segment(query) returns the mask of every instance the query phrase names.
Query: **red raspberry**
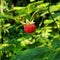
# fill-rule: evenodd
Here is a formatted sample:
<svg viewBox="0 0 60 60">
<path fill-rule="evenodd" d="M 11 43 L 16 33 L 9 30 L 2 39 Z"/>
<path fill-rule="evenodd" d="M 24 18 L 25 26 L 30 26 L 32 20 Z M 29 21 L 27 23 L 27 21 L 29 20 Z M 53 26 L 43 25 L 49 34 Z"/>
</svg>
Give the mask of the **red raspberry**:
<svg viewBox="0 0 60 60">
<path fill-rule="evenodd" d="M 24 28 L 25 33 L 33 33 L 35 31 L 36 27 L 36 25 L 34 24 L 26 24 L 25 23 Z"/>
</svg>

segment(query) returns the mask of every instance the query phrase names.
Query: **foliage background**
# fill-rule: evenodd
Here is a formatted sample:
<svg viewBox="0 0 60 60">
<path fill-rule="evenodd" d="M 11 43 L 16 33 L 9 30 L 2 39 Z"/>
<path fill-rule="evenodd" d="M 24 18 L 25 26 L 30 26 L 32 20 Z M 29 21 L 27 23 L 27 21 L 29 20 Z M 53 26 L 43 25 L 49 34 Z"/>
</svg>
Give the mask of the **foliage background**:
<svg viewBox="0 0 60 60">
<path fill-rule="evenodd" d="M 58 0 L 0 0 L 0 60 L 32 60 L 30 59 L 35 60 L 60 60 L 60 1 Z M 34 20 L 36 27 L 36 31 L 34 33 L 30 34 L 25 33 L 23 28 L 23 24 L 22 26 L 21 21 L 25 21 L 26 19 L 33 20 Z"/>
</svg>

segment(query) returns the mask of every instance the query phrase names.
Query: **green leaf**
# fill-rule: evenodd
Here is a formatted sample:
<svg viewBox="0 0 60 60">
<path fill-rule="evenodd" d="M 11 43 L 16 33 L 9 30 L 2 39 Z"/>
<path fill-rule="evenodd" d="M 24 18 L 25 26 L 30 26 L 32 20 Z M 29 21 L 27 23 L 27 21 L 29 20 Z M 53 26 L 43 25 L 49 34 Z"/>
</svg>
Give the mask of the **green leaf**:
<svg viewBox="0 0 60 60">
<path fill-rule="evenodd" d="M 18 10 L 25 9 L 25 7 L 14 7 L 13 10 Z"/>
<path fill-rule="evenodd" d="M 49 49 L 45 47 L 43 47 L 39 48 L 29 49 L 25 51 L 23 51 L 15 56 L 11 58 L 13 59 L 10 60 L 32 60 L 30 59 L 37 60 L 43 60 L 44 56 L 45 58 L 47 54 L 46 54 L 49 50 Z M 42 57 L 43 57 L 43 58 L 42 59 Z"/>
<path fill-rule="evenodd" d="M 4 27 L 9 27 L 10 26 L 9 22 L 8 24 L 5 24 Z"/>
<path fill-rule="evenodd" d="M 49 24 L 53 22 L 53 20 L 46 20 L 45 19 L 44 24 Z"/>
</svg>

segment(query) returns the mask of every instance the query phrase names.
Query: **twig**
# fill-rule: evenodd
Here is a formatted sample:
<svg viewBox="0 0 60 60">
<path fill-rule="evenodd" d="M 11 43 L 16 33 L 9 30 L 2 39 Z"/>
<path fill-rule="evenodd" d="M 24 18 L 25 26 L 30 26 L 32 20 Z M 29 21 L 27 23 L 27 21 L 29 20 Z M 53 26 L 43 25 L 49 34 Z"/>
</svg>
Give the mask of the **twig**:
<svg viewBox="0 0 60 60">
<path fill-rule="evenodd" d="M 48 10 L 51 17 L 55 24 L 57 28 L 58 29 L 59 29 L 57 24 L 55 20 L 54 19 L 54 18 L 51 13 L 50 10 L 50 4 L 51 4 L 49 0 Z M 59 34 L 59 31 L 58 32 Z"/>
</svg>

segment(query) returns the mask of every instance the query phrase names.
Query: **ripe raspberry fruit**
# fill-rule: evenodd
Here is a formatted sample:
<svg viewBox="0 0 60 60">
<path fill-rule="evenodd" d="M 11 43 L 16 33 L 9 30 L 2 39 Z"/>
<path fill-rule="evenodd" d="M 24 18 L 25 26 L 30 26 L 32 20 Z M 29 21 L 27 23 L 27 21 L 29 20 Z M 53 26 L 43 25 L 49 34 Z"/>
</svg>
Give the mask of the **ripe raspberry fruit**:
<svg viewBox="0 0 60 60">
<path fill-rule="evenodd" d="M 35 24 L 27 24 L 29 25 L 25 24 L 24 27 L 24 31 L 27 33 L 33 33 L 34 32 L 36 28 Z"/>
<path fill-rule="evenodd" d="M 27 21 L 24 25 L 24 32 L 27 33 L 33 33 L 36 29 L 36 24 L 35 26 L 34 22 Z"/>
</svg>

